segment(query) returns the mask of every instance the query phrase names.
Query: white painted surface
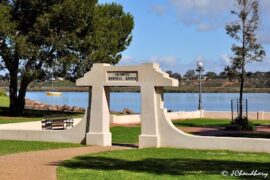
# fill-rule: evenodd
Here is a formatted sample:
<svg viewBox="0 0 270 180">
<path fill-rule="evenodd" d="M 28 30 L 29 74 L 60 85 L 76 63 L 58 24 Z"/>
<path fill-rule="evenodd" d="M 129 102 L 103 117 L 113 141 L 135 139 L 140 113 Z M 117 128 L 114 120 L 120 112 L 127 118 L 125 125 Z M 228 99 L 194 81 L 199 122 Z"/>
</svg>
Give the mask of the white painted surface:
<svg viewBox="0 0 270 180">
<path fill-rule="evenodd" d="M 28 122 L 14 123 L 4 124 L 0 124 L 0 130 L 34 130 L 38 131 L 42 130 L 42 125 L 41 121 L 34 121 L 32 122 Z M 83 119 L 81 118 L 75 118 L 74 121 L 73 126 L 75 126 L 79 124 L 79 122 Z M 69 129 L 71 129 L 71 127 L 66 128 Z"/>
<path fill-rule="evenodd" d="M 141 100 L 142 112 L 141 117 L 142 123 L 142 134 L 140 137 L 140 142 L 144 141 L 148 141 L 148 136 L 154 137 L 158 134 L 157 109 L 153 105 L 156 100 L 156 87 L 173 86 L 178 86 L 178 80 L 169 77 L 169 75 L 161 70 L 158 64 L 152 63 L 144 64 L 140 66 L 111 66 L 108 64 L 94 64 L 91 71 L 87 72 L 84 76 L 76 81 L 76 86 L 85 86 L 92 87 L 91 98 L 92 98 L 91 105 L 90 121 L 89 126 L 89 131 L 86 136 L 86 142 L 90 145 L 102 145 L 104 146 L 111 145 L 111 134 L 109 130 L 110 117 L 109 116 L 109 87 L 112 86 L 135 86 L 141 88 Z M 111 77 L 116 77 L 115 73 L 110 72 L 117 72 L 119 79 L 115 80 L 111 79 Z M 136 78 L 132 80 L 125 80 L 129 75 Z M 157 136 L 155 144 L 160 140 Z M 120 72 L 126 72 L 123 74 Z"/>
<path fill-rule="evenodd" d="M 41 121 L 33 122 L 20 123 L 4 124 L 0 125 L 0 137 L 1 139 L 10 140 L 15 140 L 34 141 L 38 141 L 59 142 L 80 143 L 84 141 L 85 137 L 86 127 L 86 123 L 87 113 L 85 113 L 84 118 L 80 119 L 75 119 L 75 123 L 73 128 L 62 130 L 42 130 L 41 127 Z"/>
<path fill-rule="evenodd" d="M 139 137 L 139 148 L 150 147 L 170 147 L 196 149 L 223 149 L 237 151 L 260 152 L 270 152 L 270 140 L 266 139 L 218 137 L 196 136 L 187 134 L 175 127 L 170 119 L 180 116 L 189 116 L 193 118 L 197 116 L 202 117 L 206 115 L 204 111 L 198 112 L 193 112 L 189 114 L 181 114 L 173 113 L 170 118 L 164 106 L 163 97 L 163 86 L 178 86 L 178 81 L 169 77 L 168 74 L 161 71 L 158 64 L 147 64 L 140 66 L 133 66 L 123 67 L 111 66 L 107 64 L 94 64 L 92 70 L 84 75 L 84 77 L 77 80 L 76 84 L 80 86 L 87 86 L 92 87 L 91 111 L 89 115 L 87 110 L 83 119 L 74 127 L 70 129 L 57 131 L 47 130 L 12 129 L 0 129 L 0 138 L 3 139 L 29 140 L 63 142 L 70 142 L 81 143 L 86 137 L 86 144 L 107 146 L 111 145 L 111 134 L 109 128 L 110 121 L 109 106 L 109 86 L 139 86 L 141 89 L 141 104 L 142 114 L 140 115 L 141 121 L 141 134 Z M 138 73 L 138 81 L 108 81 L 107 74 L 112 71 L 127 71 Z M 33 127 L 38 125 L 29 123 L 27 127 Z M 260 117 L 266 116 L 266 114 L 260 114 Z"/>
</svg>

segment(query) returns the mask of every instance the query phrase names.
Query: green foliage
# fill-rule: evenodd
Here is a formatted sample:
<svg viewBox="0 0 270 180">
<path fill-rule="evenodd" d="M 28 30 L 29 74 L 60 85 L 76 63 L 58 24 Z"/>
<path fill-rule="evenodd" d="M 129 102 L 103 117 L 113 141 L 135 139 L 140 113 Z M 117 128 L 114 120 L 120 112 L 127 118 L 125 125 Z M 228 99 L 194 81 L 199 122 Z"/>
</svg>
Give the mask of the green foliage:
<svg viewBox="0 0 270 180">
<path fill-rule="evenodd" d="M 122 6 L 114 3 L 108 4 L 98 4 L 96 0 L 17 0 L 12 1 L 0 1 L 0 69 L 4 68 L 9 71 L 10 79 L 10 96 L 12 100 L 10 110 L 10 112 L 21 114 L 24 108 L 24 99 L 27 87 L 30 83 L 36 79 L 41 79 L 47 74 L 69 78 L 73 80 L 80 77 L 92 67 L 93 63 L 107 63 L 114 64 L 118 63 L 121 57 L 121 52 L 127 48 L 131 41 L 131 32 L 134 25 L 133 18 L 129 13 L 125 13 Z M 20 90 L 18 94 L 18 77 L 19 73 L 21 78 L 20 85 Z"/>
<path fill-rule="evenodd" d="M 78 147 L 83 146 L 79 144 L 63 143 L 46 142 L 28 141 L 22 141 L 4 140 L 0 140 L 0 155 L 16 153 L 22 152 L 35 151 L 41 150 L 56 149 L 74 147 Z"/>
<path fill-rule="evenodd" d="M 244 85 L 245 80 L 246 72 L 245 68 L 247 63 L 259 61 L 262 61 L 266 54 L 261 44 L 258 42 L 256 32 L 258 28 L 259 24 L 259 0 L 236 0 L 236 9 L 230 12 L 237 17 L 237 21 L 229 24 L 225 27 L 227 33 L 230 37 L 238 42 L 238 44 L 233 44 L 231 49 L 235 56 L 231 58 L 231 67 L 228 67 L 228 73 L 235 73 L 239 76 L 240 84 L 240 89 L 239 100 L 240 104 L 239 109 L 239 120 L 235 122 L 243 121 L 239 126 L 246 124 L 243 115 L 243 106 L 242 101 Z"/>
<path fill-rule="evenodd" d="M 147 149 L 138 149 L 117 151 L 92 154 L 81 156 L 65 161 L 57 169 L 57 179 L 63 179 L 67 180 L 78 179 L 140 179 L 210 179 L 233 179 L 230 175 L 232 171 L 239 170 L 246 172 L 250 172 L 255 169 L 259 172 L 269 173 L 270 158 L 269 154 L 263 153 L 244 153 L 225 151 L 195 150 L 187 149 L 159 148 L 149 148 Z M 221 174 L 225 170 L 229 172 L 228 177 L 226 177 Z M 242 175 L 240 179 L 250 178 L 250 177 Z M 255 178 L 264 178 L 260 176 Z M 234 177 L 237 179 L 240 177 Z"/>
<path fill-rule="evenodd" d="M 189 69 L 191 70 L 188 70 L 184 76 L 185 78 L 191 80 L 196 78 L 197 77 L 196 74 L 195 70 Z"/>
<path fill-rule="evenodd" d="M 245 117 L 240 117 L 238 116 L 232 123 L 233 127 L 234 125 L 235 130 L 255 130 L 256 128 L 254 124 L 252 122 L 248 121 L 249 120 Z"/>
<path fill-rule="evenodd" d="M 214 72 L 208 71 L 210 72 L 208 72 L 204 75 L 208 77 L 207 78 L 213 79 L 217 78 L 217 74 Z"/>
</svg>

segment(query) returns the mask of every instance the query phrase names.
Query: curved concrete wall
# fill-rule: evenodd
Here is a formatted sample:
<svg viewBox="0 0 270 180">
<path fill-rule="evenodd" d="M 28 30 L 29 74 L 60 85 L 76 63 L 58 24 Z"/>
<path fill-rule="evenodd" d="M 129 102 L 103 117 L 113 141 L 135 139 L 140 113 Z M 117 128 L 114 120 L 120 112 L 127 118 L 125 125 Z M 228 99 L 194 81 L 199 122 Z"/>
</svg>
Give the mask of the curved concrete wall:
<svg viewBox="0 0 270 180">
<path fill-rule="evenodd" d="M 37 141 L 58 142 L 77 143 L 81 143 L 84 141 L 86 132 L 86 125 L 87 111 L 82 119 L 77 125 L 70 129 L 62 130 L 35 130 L 31 129 L 27 130 L 27 129 L 22 130 L 14 129 L 10 129 L 0 130 L 0 139 L 11 140 L 16 140 L 33 141 Z"/>
<path fill-rule="evenodd" d="M 270 140 L 266 139 L 262 139 L 256 138 L 257 139 L 247 138 L 242 138 L 218 137 L 214 137 L 200 136 L 190 135 L 176 128 L 171 121 L 166 115 L 165 111 L 161 109 L 159 114 L 162 120 L 159 122 L 160 138 L 160 147 L 174 147 L 178 148 L 199 149 L 204 149 L 227 150 L 237 151 L 256 152 L 270 152 Z"/>
</svg>

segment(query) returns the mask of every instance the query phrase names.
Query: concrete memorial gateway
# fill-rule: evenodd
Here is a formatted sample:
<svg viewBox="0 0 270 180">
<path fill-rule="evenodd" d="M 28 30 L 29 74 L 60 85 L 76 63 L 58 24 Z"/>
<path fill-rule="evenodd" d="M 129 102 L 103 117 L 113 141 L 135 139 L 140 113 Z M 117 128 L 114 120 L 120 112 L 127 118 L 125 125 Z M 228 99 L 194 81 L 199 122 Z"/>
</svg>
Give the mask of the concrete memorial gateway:
<svg viewBox="0 0 270 180">
<path fill-rule="evenodd" d="M 142 125 L 141 134 L 139 138 L 139 147 L 146 147 L 151 146 L 160 147 L 160 140 L 158 128 L 159 114 L 160 111 L 165 111 L 161 108 L 162 96 L 162 87 L 167 86 L 178 86 L 178 81 L 169 77 L 168 74 L 161 71 L 158 64 L 145 64 L 141 66 L 133 66 L 125 67 L 111 66 L 107 64 L 94 64 L 92 70 L 76 81 L 76 86 L 87 86 L 91 87 L 90 90 L 89 95 L 91 95 L 91 101 L 89 107 L 91 107 L 89 119 L 89 132 L 86 133 L 86 143 L 94 145 L 111 145 L 111 134 L 109 130 L 110 122 L 109 103 L 110 105 L 109 87 L 114 86 L 133 86 L 140 87 L 141 95 L 141 113 Z M 92 78 L 97 77 L 99 78 Z"/>
<path fill-rule="evenodd" d="M 220 137 L 198 136 L 187 134 L 175 127 L 168 116 L 167 111 L 164 107 L 163 96 L 163 87 L 174 86 L 178 86 L 178 80 L 169 77 L 169 75 L 161 70 L 158 64 L 151 63 L 138 66 L 112 66 L 108 64 L 94 64 L 91 71 L 87 72 L 84 76 L 76 81 L 76 85 L 89 87 L 89 105 L 85 113 L 84 118 L 69 129 L 56 131 L 48 130 L 41 130 L 41 124 L 39 129 L 16 128 L 15 124 L 12 128 L 0 127 L 0 139 L 8 139 L 36 141 L 70 142 L 77 143 L 85 142 L 90 145 L 94 145 L 111 146 L 112 142 L 112 136 L 110 132 L 110 87 L 115 86 L 121 87 L 134 86 L 140 88 L 141 98 L 141 112 L 140 116 L 141 122 L 141 133 L 139 137 L 139 148 L 150 147 L 170 147 L 196 149 L 207 149 L 257 152 L 270 152 L 270 140 L 261 138 L 242 138 Z"/>
<path fill-rule="evenodd" d="M 88 121 L 89 122 L 89 130 L 86 134 L 86 143 L 93 145 L 102 145 L 104 146 L 111 145 L 111 134 L 109 130 L 109 106 L 110 102 L 109 89 L 110 86 L 135 86 L 140 87 L 141 97 L 141 134 L 139 137 L 139 147 L 174 147 L 183 148 L 206 149 L 224 149 L 238 151 L 263 152 L 270 152 L 270 140 L 264 139 L 235 138 L 223 137 L 206 137 L 191 135 L 185 133 L 174 126 L 167 115 L 167 111 L 164 107 L 163 96 L 163 87 L 168 86 L 178 86 L 178 80 L 169 77 L 167 73 L 161 71 L 158 64 L 146 64 L 139 66 L 129 66 L 123 67 L 115 66 L 111 66 L 107 64 L 94 64 L 92 70 L 76 81 L 76 86 L 91 86 L 89 94 L 91 94 L 90 105 L 90 113 Z"/>
</svg>

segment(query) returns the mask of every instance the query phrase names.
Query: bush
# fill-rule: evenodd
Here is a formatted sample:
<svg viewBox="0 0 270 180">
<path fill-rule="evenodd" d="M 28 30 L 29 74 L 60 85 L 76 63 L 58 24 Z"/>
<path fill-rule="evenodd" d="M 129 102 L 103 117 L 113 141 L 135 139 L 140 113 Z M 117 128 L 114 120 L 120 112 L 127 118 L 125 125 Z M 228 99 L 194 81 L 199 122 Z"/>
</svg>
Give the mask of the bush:
<svg viewBox="0 0 270 180">
<path fill-rule="evenodd" d="M 239 117 L 239 116 L 231 123 L 232 124 L 225 129 L 228 130 L 246 130 L 250 131 L 255 130 L 256 126 L 249 121 L 248 121 L 247 117 Z"/>
</svg>

